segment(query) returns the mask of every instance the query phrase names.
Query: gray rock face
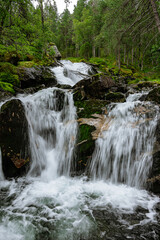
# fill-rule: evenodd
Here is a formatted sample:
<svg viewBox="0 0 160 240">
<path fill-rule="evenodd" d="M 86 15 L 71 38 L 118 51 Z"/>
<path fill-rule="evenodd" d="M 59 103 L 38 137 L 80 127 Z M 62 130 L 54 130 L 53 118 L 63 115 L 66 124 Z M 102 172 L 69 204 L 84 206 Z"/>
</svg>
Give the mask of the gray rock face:
<svg viewBox="0 0 160 240">
<path fill-rule="evenodd" d="M 29 143 L 28 128 L 28 124 L 27 120 L 25 116 L 25 111 L 23 105 L 21 101 L 17 99 L 15 99 L 8 101 L 2 105 L 0 115 L 0 145 L 2 153 L 2 164 L 4 175 L 8 178 L 20 176 L 24 174 L 27 169 L 27 167 L 29 164 L 30 158 Z"/>
<path fill-rule="evenodd" d="M 36 67 L 34 68 L 23 68 L 20 74 L 21 86 L 22 89 L 33 87 L 35 87 L 39 86 L 43 84 L 47 87 L 51 86 L 55 86 L 57 83 L 56 79 L 53 72 L 51 71 L 49 67 Z"/>
<path fill-rule="evenodd" d="M 61 54 L 58 49 L 56 45 L 54 45 L 50 47 L 53 48 L 54 52 L 55 50 L 55 54 L 54 57 L 58 60 L 62 59 L 61 58 Z"/>
<path fill-rule="evenodd" d="M 150 189 L 152 192 L 160 194 L 160 118 L 157 124 L 156 133 L 156 140 L 154 148 L 153 159 L 153 163 L 151 172 L 150 179 L 148 180 L 150 184 Z"/>
</svg>

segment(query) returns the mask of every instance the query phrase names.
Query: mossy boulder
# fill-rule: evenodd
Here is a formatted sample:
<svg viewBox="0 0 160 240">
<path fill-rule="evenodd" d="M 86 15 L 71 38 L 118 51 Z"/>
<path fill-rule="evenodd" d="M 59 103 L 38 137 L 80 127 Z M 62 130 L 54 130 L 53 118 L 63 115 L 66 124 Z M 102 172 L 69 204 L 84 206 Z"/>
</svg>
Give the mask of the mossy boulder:
<svg viewBox="0 0 160 240">
<path fill-rule="evenodd" d="M 0 130 L 0 145 L 2 153 L 2 166 L 5 177 L 9 178 L 14 177 L 22 176 L 26 171 L 28 167 L 30 160 L 29 142 L 28 129 L 28 123 L 25 115 L 25 111 L 23 105 L 21 101 L 17 99 L 15 99 L 8 101 L 2 105 L 0 113 L 0 123 L 1 121 Z"/>
<path fill-rule="evenodd" d="M 3 92 L 9 92 L 13 94 L 15 93 L 14 88 L 13 90 L 13 85 L 9 83 L 1 81 L 0 82 L 0 99 L 3 99 L 3 94 L 4 96 Z"/>
<path fill-rule="evenodd" d="M 92 137 L 92 133 L 95 129 L 95 127 L 94 126 L 90 126 L 86 124 L 82 125 L 79 125 L 78 137 L 77 138 L 76 156 L 76 171 L 85 171 L 85 170 L 91 159 L 93 151 L 94 151 L 95 145 L 95 139 L 94 141 Z"/>
<path fill-rule="evenodd" d="M 96 129 L 96 125 L 91 125 L 92 119 L 93 119 L 93 115 L 99 115 L 106 112 L 106 106 L 108 103 L 108 101 L 101 100 L 97 99 L 93 99 L 91 100 L 75 101 L 75 105 L 77 108 L 77 112 L 79 127 L 78 135 L 77 140 L 77 146 L 76 151 L 77 155 L 75 160 L 77 164 L 76 170 L 81 172 L 85 171 L 91 159 L 91 157 L 95 148 L 95 139 L 93 133 L 95 133 Z M 96 117 L 95 120 L 96 122 Z"/>
<path fill-rule="evenodd" d="M 125 102 L 125 98 L 123 93 L 119 92 L 110 92 L 105 95 L 105 99 L 112 102 Z"/>
<path fill-rule="evenodd" d="M 109 76 L 102 74 L 97 74 L 85 79 L 84 79 L 77 83 L 74 87 L 75 99 L 79 100 L 88 99 L 105 99 L 105 95 L 111 87 L 115 86 L 115 82 Z"/>
<path fill-rule="evenodd" d="M 146 98 L 147 101 L 152 101 L 156 103 L 160 104 L 160 87 L 157 87 L 155 88 L 149 92 Z"/>
<path fill-rule="evenodd" d="M 32 68 L 19 67 L 18 72 L 19 78 L 21 82 L 21 88 L 23 89 L 32 87 L 36 87 L 39 86 L 43 84 L 47 87 L 51 86 L 55 86 L 57 83 L 54 73 L 51 71 L 49 67 L 46 67 L 40 66 L 38 67 L 30 67 Z"/>
<path fill-rule="evenodd" d="M 86 100 L 80 101 L 82 100 L 76 101 L 74 103 L 77 108 L 77 114 L 78 118 L 88 118 L 92 117 L 92 115 L 96 113 L 97 114 L 102 114 L 104 110 L 105 112 L 106 106 L 108 103 L 108 101 L 101 100 L 97 99 L 94 99 L 90 100 Z"/>
</svg>

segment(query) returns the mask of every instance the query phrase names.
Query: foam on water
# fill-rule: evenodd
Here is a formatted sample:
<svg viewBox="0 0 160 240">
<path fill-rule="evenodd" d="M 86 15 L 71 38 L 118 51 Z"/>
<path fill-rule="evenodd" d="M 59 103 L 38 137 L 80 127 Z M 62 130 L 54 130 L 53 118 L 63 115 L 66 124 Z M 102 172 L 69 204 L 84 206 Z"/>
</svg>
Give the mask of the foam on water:
<svg viewBox="0 0 160 240">
<path fill-rule="evenodd" d="M 9 197 L 13 199 L 10 205 L 4 209 L 4 214 L 6 215 L 3 219 L 3 223 L 1 227 L 1 240 L 5 239 L 9 240 L 10 235 L 18 234 L 16 239 L 22 239 L 26 240 L 28 235 L 28 231 L 32 231 L 29 239 L 35 239 L 36 233 L 40 225 L 44 228 L 43 224 L 45 225 L 49 234 L 57 239 L 66 239 L 65 236 L 69 236 L 69 239 L 74 239 L 75 234 L 82 234 L 87 237 L 88 233 L 94 229 L 94 217 L 92 213 L 95 209 L 103 209 L 112 208 L 119 213 L 119 222 L 123 221 L 123 214 L 133 214 L 137 207 L 141 207 L 147 211 L 143 221 L 139 221 L 139 225 L 146 224 L 146 221 L 155 221 L 156 213 L 154 207 L 160 198 L 149 195 L 146 190 L 139 190 L 135 188 L 128 187 L 125 185 L 116 185 L 109 182 L 107 183 L 103 181 L 88 181 L 84 178 L 74 178 L 74 179 L 63 177 L 58 177 L 57 179 L 47 182 L 45 182 L 40 179 L 27 179 L 31 183 L 24 186 L 23 180 L 19 180 L 19 182 L 11 181 L 9 188 Z M 126 227 L 130 226 L 130 222 L 126 222 Z M 5 234 L 6 230 L 8 235 L 7 239 Z M 63 234 L 61 231 L 61 225 L 63 229 Z M 52 228 L 49 227 L 51 223 Z"/>
</svg>

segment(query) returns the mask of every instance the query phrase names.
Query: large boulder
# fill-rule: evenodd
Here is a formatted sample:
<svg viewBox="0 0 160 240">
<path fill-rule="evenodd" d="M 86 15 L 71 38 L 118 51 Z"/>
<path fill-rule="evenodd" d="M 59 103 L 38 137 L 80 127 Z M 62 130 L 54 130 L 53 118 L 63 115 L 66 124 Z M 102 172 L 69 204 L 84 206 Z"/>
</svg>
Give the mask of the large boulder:
<svg viewBox="0 0 160 240">
<path fill-rule="evenodd" d="M 152 89 L 148 94 L 146 98 L 147 101 L 152 101 L 156 103 L 160 104 L 160 87 L 155 87 L 157 88 Z"/>
<path fill-rule="evenodd" d="M 61 58 L 61 54 L 58 49 L 57 47 L 54 43 L 50 43 L 48 47 L 47 53 L 49 57 L 54 58 L 58 60 L 62 59 Z"/>
<path fill-rule="evenodd" d="M 80 173 L 80 174 L 87 170 L 88 165 L 89 166 L 95 146 L 95 141 L 100 133 L 101 129 L 102 124 L 103 126 L 104 120 L 104 115 L 106 112 L 106 106 L 108 102 L 103 100 L 93 99 L 91 100 L 75 101 L 75 105 L 77 108 L 77 113 L 79 128 L 77 137 L 76 156 L 75 160 L 76 164 L 76 174 Z"/>
<path fill-rule="evenodd" d="M 28 127 L 28 123 L 25 115 L 25 111 L 23 105 L 21 101 L 17 99 L 15 99 L 8 101 L 2 105 L 0 115 L 0 144 L 2 155 L 2 166 L 5 177 L 9 178 L 23 175 L 26 171 L 29 165 L 30 159 L 29 142 Z"/>
<path fill-rule="evenodd" d="M 123 102 L 125 101 L 125 97 L 124 95 L 128 90 L 126 86 L 127 85 L 120 84 L 115 82 L 112 78 L 107 75 L 103 74 L 97 74 L 82 80 L 75 85 L 74 84 L 73 90 L 74 88 L 74 100 L 86 100 L 95 99 L 106 100 L 109 102 L 107 103 L 116 102 Z"/>
<path fill-rule="evenodd" d="M 56 79 L 54 74 L 49 67 L 37 67 L 27 68 L 21 67 L 23 68 L 19 68 L 19 76 L 21 83 L 21 88 L 23 89 L 32 87 L 36 87 L 41 85 L 43 84 L 47 87 L 51 86 L 55 86 L 57 83 Z"/>
</svg>

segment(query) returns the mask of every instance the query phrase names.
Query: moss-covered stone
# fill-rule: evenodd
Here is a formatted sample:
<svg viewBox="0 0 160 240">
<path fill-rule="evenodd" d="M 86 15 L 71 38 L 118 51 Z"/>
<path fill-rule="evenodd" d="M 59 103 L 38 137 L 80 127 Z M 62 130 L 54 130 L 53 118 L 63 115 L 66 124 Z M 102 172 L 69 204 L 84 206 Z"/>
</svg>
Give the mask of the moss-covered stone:
<svg viewBox="0 0 160 240">
<path fill-rule="evenodd" d="M 13 85 L 12 84 L 0 81 L 0 90 L 12 93 L 13 95 L 15 92 L 13 88 Z"/>
<path fill-rule="evenodd" d="M 131 69 L 121 68 L 120 71 L 121 74 L 124 75 L 131 76 L 133 73 Z"/>
<path fill-rule="evenodd" d="M 98 113 L 96 114 L 101 114 L 108 103 L 108 101 L 101 100 L 97 99 L 91 99 L 93 100 L 88 100 L 80 101 L 82 100 L 76 101 L 74 102 L 76 103 L 74 103 L 77 108 L 77 112 L 78 118 L 89 118 L 93 115 L 92 114 Z"/>
<path fill-rule="evenodd" d="M 123 94 L 119 92 L 110 92 L 106 94 L 105 95 L 105 99 L 110 101 L 113 102 L 125 102 L 125 99 L 124 94 Z"/>
<path fill-rule="evenodd" d="M 85 169 L 90 160 L 95 147 L 95 140 L 93 140 L 92 135 L 91 133 L 95 130 L 94 126 L 90 126 L 86 124 L 82 125 L 79 125 L 79 129 L 77 141 L 76 155 L 77 171 L 80 171 Z"/>
<path fill-rule="evenodd" d="M 5 72 L 0 72 L 0 81 L 2 82 L 11 83 L 11 84 L 16 86 L 20 86 L 20 82 L 19 77 L 18 75 Z"/>
<path fill-rule="evenodd" d="M 155 88 L 149 92 L 146 98 L 146 100 L 151 101 L 153 101 L 159 104 L 160 104 L 160 87 L 156 87 L 158 88 Z"/>
</svg>

